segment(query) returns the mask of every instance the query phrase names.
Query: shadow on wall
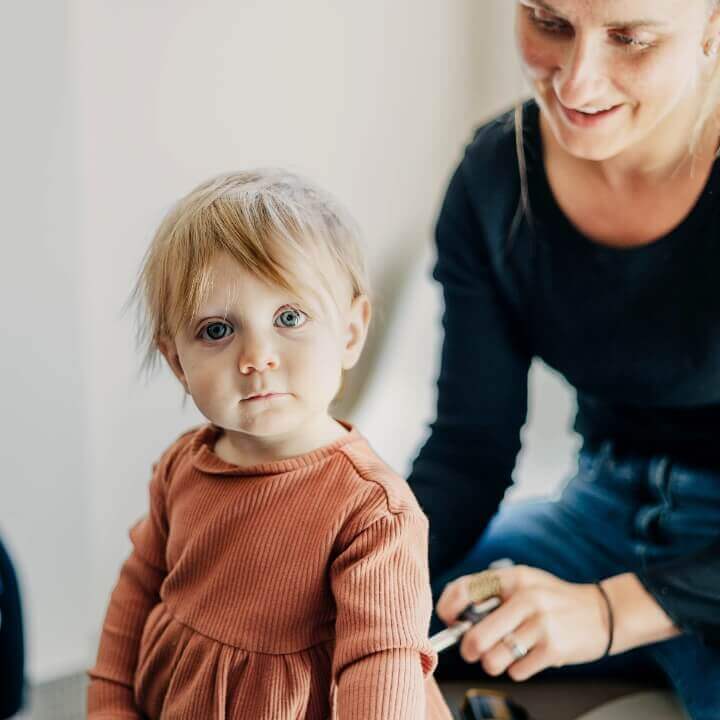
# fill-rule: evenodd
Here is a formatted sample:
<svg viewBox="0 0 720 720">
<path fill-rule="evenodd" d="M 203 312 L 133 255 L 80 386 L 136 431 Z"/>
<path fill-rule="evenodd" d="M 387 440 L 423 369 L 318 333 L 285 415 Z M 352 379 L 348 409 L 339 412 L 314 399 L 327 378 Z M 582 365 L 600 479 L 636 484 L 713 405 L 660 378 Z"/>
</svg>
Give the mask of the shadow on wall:
<svg viewBox="0 0 720 720">
<path fill-rule="evenodd" d="M 435 385 L 442 334 L 441 323 L 441 290 L 429 275 L 434 261 L 429 241 L 422 248 L 399 255 L 383 269 L 377 293 L 383 300 L 370 346 L 355 384 L 348 388 L 349 416 L 383 459 L 400 474 L 406 475 L 416 451 L 424 440 L 429 422 L 435 417 Z"/>
<path fill-rule="evenodd" d="M 352 417 L 357 409 L 365 404 L 364 399 L 379 373 L 387 372 L 384 356 L 389 350 L 387 345 L 396 346 L 397 325 L 402 322 L 398 317 L 409 311 L 407 303 L 421 298 L 422 304 L 436 306 L 429 297 L 434 291 L 430 274 L 433 262 L 429 239 L 419 247 L 416 236 L 406 242 L 397 244 L 395 253 L 384 262 L 382 267 L 375 269 L 371 287 L 373 310 L 371 325 L 364 351 L 356 367 L 344 377 L 342 390 L 333 408 L 339 417 Z M 405 334 L 412 347 L 423 353 L 425 342 L 420 335 L 409 337 L 410 333 Z M 414 326 L 414 318 L 405 318 L 415 331 L 421 328 Z M 440 320 L 439 309 L 436 320 Z"/>
<path fill-rule="evenodd" d="M 350 377 L 337 413 L 355 422 L 380 456 L 400 474 L 407 476 L 415 456 L 428 435 L 428 426 L 435 419 L 436 399 L 436 384 L 442 340 L 442 295 L 440 286 L 430 277 L 434 261 L 432 245 L 428 243 L 417 251 L 400 254 L 385 266 L 379 280 L 377 295 L 384 300 L 367 351 L 355 375 Z M 580 440 L 571 427 L 576 407 L 575 393 L 561 376 L 537 359 L 532 364 L 529 375 L 527 422 L 521 432 L 522 446 L 508 499 L 513 501 L 556 494 L 574 471 Z"/>
</svg>

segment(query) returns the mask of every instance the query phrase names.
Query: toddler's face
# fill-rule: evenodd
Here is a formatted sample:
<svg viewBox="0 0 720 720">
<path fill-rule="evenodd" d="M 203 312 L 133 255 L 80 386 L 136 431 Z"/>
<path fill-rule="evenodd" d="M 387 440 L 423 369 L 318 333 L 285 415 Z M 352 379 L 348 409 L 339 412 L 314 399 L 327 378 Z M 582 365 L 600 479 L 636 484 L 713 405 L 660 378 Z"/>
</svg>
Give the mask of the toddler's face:
<svg viewBox="0 0 720 720">
<path fill-rule="evenodd" d="M 243 441 L 257 437 L 265 442 L 274 438 L 288 440 L 326 420 L 328 408 L 338 389 L 342 370 L 352 367 L 358 359 L 365 338 L 369 308 L 364 297 L 339 309 L 328 296 L 324 309 L 317 303 L 300 301 L 282 288 L 267 283 L 243 269 L 229 257 L 220 254 L 211 265 L 212 289 L 194 321 L 161 348 L 170 365 L 203 414 L 212 422 Z"/>
</svg>

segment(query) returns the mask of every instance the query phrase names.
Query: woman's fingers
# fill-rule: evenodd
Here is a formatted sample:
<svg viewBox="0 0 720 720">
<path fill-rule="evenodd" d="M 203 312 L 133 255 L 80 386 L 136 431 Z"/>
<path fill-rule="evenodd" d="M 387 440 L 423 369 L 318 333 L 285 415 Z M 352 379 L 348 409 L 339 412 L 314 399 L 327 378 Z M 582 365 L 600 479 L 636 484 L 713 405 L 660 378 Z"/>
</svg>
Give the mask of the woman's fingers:
<svg viewBox="0 0 720 720">
<path fill-rule="evenodd" d="M 515 681 L 524 681 L 553 665 L 552 658 L 549 647 L 540 636 L 535 646 L 529 652 L 527 656 L 511 664 L 507 670 L 508 675 Z"/>
<path fill-rule="evenodd" d="M 436 606 L 436 612 L 439 618 L 448 625 L 452 624 L 467 606 L 478 598 L 472 599 L 470 592 L 470 580 L 473 575 L 465 575 L 447 584 Z M 507 600 L 518 590 L 542 581 L 543 572 L 526 566 L 513 566 L 490 571 L 499 579 L 501 599 Z"/>
<path fill-rule="evenodd" d="M 461 656 L 468 662 L 476 662 L 480 659 L 500 642 L 502 638 L 519 626 L 529 617 L 533 614 L 533 607 L 527 601 L 526 597 L 515 595 L 508 600 L 484 619 L 466 632 L 461 642 L 460 651 Z"/>
<path fill-rule="evenodd" d="M 548 667 L 587 662 L 602 654 L 607 637 L 601 597 L 593 584 L 570 583 L 541 570 L 523 566 L 493 569 L 503 602 L 497 609 L 465 633 L 460 646 L 461 656 L 469 663 L 481 661 L 488 674 L 497 675 L 505 671 L 515 680 L 523 680 Z M 447 624 L 452 624 L 467 605 L 473 600 L 469 575 L 448 584 L 438 604 L 437 613 Z"/>
<path fill-rule="evenodd" d="M 499 568 L 492 571 L 498 576 L 502 590 L 502 598 L 506 599 L 520 590 L 528 588 L 541 586 L 552 582 L 555 578 L 545 571 L 535 568 L 523 565 L 514 566 Z"/>
<path fill-rule="evenodd" d="M 436 613 L 441 620 L 447 625 L 451 625 L 458 617 L 471 601 L 470 598 L 467 579 L 468 576 L 464 576 L 446 585 L 436 606 Z"/>
<path fill-rule="evenodd" d="M 538 623 L 533 617 L 506 635 L 489 650 L 482 659 L 483 668 L 490 676 L 497 676 L 507 671 L 513 679 L 524 679 L 531 675 L 525 675 L 521 678 L 516 677 L 517 672 L 523 671 L 527 672 L 536 666 L 538 668 L 529 674 L 533 674 L 543 667 L 543 634 Z"/>
<path fill-rule="evenodd" d="M 547 631 L 542 617 L 542 613 L 538 612 L 532 592 L 526 592 L 521 595 L 516 595 L 465 634 L 460 649 L 462 657 L 468 662 L 481 661 L 484 669 L 489 675 L 494 676 L 507 672 L 513 680 L 524 680 L 554 664 L 555 657 L 547 641 Z"/>
</svg>

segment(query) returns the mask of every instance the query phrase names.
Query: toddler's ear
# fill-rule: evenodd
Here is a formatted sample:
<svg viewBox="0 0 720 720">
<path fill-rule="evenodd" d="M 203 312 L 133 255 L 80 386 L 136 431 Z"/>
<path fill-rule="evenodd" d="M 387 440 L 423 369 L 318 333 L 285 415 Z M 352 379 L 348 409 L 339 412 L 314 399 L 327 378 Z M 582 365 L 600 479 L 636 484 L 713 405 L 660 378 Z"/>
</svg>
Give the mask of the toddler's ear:
<svg viewBox="0 0 720 720">
<path fill-rule="evenodd" d="M 157 341 L 158 348 L 166 360 L 172 371 L 183 386 L 186 392 L 189 393 L 189 389 L 186 377 L 180 361 L 176 345 L 173 340 L 166 338 L 159 338 Z"/>
<path fill-rule="evenodd" d="M 367 295 L 360 295 L 354 299 L 346 317 L 345 338 L 345 345 L 343 349 L 343 358 L 342 367 L 346 370 L 352 368 L 358 361 L 366 340 L 371 316 L 371 306 Z"/>
</svg>

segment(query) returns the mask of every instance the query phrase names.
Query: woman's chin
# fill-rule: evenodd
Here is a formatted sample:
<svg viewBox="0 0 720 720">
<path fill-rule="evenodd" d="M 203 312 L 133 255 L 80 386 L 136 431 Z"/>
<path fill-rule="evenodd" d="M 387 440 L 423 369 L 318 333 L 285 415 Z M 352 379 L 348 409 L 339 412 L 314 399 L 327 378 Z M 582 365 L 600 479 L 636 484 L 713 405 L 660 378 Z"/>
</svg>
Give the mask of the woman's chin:
<svg viewBox="0 0 720 720">
<path fill-rule="evenodd" d="M 593 136 L 572 131 L 562 130 L 556 133 L 556 138 L 559 143 L 569 154 L 579 159 L 593 161 L 601 161 L 608 160 L 618 155 L 623 150 L 624 144 L 619 134 L 607 137 L 602 135 Z"/>
<path fill-rule="evenodd" d="M 616 156 L 628 145 L 627 139 L 628 131 L 625 117 L 616 117 L 607 122 L 585 127 L 577 123 L 573 123 L 563 116 L 562 111 L 557 104 L 546 103 L 546 110 L 551 132 L 560 146 L 567 152 L 576 158 L 595 161 L 607 160 Z M 620 107 L 618 112 L 624 115 L 625 109 Z"/>
</svg>

